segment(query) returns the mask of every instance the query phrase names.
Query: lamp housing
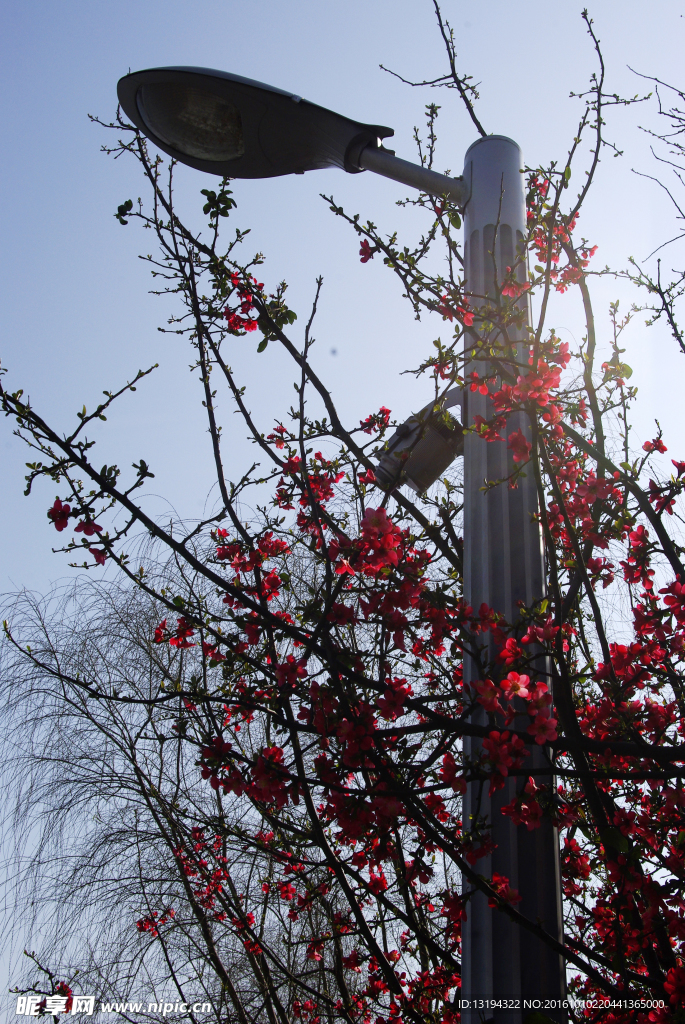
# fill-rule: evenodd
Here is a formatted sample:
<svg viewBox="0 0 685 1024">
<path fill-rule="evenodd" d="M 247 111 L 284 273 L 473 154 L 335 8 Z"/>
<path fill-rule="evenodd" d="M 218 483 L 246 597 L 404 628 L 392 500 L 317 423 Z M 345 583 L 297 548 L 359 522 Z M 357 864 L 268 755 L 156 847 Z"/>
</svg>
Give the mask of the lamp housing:
<svg viewBox="0 0 685 1024">
<path fill-rule="evenodd" d="M 165 153 L 177 160 L 202 171 L 237 178 L 264 178 L 336 166 L 354 173 L 362 170 L 355 158 L 367 146 L 378 147 L 380 140 L 395 134 L 391 128 L 357 122 L 308 101 L 295 94 L 224 71 L 191 67 L 152 68 L 128 74 L 119 81 L 117 90 L 120 104 L 128 118 Z"/>
<path fill-rule="evenodd" d="M 436 482 L 457 456 L 463 454 L 464 447 L 463 426 L 447 410 L 462 403 L 462 393 L 460 387 L 449 390 L 440 403 L 431 403 L 400 425 L 391 437 L 375 471 L 377 481 L 384 490 L 393 490 L 402 485 L 407 485 L 418 494 L 423 493 Z"/>
</svg>

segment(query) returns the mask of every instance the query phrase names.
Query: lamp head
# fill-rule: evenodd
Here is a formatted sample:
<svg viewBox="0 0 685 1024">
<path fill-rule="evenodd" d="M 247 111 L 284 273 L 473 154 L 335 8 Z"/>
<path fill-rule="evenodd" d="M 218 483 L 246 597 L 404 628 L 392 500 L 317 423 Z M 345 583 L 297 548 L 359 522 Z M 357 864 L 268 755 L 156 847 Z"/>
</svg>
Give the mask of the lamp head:
<svg viewBox="0 0 685 1024">
<path fill-rule="evenodd" d="M 444 472 L 458 455 L 463 455 L 464 447 L 463 425 L 446 411 L 458 405 L 462 406 L 463 396 L 460 388 L 456 387 L 448 392 L 438 404 L 432 403 L 400 425 L 387 443 L 386 448 L 376 468 L 375 475 L 380 486 L 386 490 L 393 490 L 405 484 L 417 493 L 421 494 L 428 490 Z"/>
<path fill-rule="evenodd" d="M 170 156 L 197 169 L 234 178 L 262 178 L 328 167 L 357 171 L 356 157 L 362 149 L 394 134 L 390 128 L 356 122 L 285 91 L 226 72 L 192 67 L 155 68 L 129 74 L 118 82 L 118 97 L 126 116 L 156 145 Z"/>
</svg>

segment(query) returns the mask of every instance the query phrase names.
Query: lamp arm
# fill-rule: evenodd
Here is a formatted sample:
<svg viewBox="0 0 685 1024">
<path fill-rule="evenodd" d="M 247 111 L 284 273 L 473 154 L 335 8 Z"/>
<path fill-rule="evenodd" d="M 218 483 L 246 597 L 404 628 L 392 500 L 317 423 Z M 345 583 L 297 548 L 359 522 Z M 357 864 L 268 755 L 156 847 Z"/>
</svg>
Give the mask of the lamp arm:
<svg viewBox="0 0 685 1024">
<path fill-rule="evenodd" d="M 447 195 L 457 206 L 463 207 L 469 198 L 469 188 L 464 178 L 452 178 L 402 159 L 381 147 L 370 144 L 361 149 L 355 161 L 359 169 L 371 171 L 435 196 Z"/>
</svg>

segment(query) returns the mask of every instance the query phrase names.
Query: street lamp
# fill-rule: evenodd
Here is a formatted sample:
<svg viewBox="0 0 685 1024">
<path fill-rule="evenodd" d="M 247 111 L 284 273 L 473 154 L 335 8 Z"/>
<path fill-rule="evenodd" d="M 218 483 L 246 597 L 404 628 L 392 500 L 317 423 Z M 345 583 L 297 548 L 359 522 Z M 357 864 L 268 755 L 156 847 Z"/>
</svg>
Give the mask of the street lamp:
<svg viewBox="0 0 685 1024">
<path fill-rule="evenodd" d="M 366 169 L 435 195 L 445 195 L 461 206 L 468 195 L 465 183 L 400 159 L 379 144 L 395 133 L 390 128 L 356 122 L 280 89 L 222 71 L 188 67 L 154 68 L 126 75 L 118 83 L 118 98 L 127 117 L 166 154 L 199 170 L 237 178 L 262 178 L 335 166 L 355 174 Z"/>
<path fill-rule="evenodd" d="M 118 84 L 119 101 L 129 119 L 166 154 L 194 168 L 233 178 L 262 178 L 335 166 L 351 173 L 369 170 L 435 196 L 443 196 L 465 210 L 465 281 L 472 296 L 497 298 L 506 268 L 514 267 L 526 229 L 520 149 L 503 135 L 482 137 L 467 150 L 464 177 L 454 179 L 400 159 L 380 144 L 394 133 L 390 128 L 353 121 L 284 91 L 225 72 L 190 67 L 154 68 L 125 76 Z M 390 439 L 377 470 L 378 482 L 387 489 L 405 483 L 421 493 L 427 489 L 462 450 L 464 455 L 464 598 L 475 609 L 485 603 L 515 624 L 520 602 L 527 606 L 544 597 L 545 583 L 542 538 L 536 515 L 537 501 L 532 471 L 514 489 L 482 487 L 486 481 L 506 479 L 515 468 L 505 440 L 487 443 L 470 429 L 478 415 L 488 418 L 493 414 L 490 398 L 478 392 L 451 390 L 437 405 L 433 403 L 401 425 Z M 514 927 L 506 915 L 490 909 L 483 894 L 473 894 L 463 932 L 462 999 L 501 1001 L 484 1014 L 498 1024 L 520 1024 L 527 1014 L 524 1000 L 562 1000 L 565 992 L 563 960 L 531 931 Z M 464 803 L 464 822 L 489 817 L 495 850 L 478 864 L 485 877 L 501 871 L 522 896 L 519 908 L 526 918 L 560 941 L 562 932 L 558 847 L 555 831 L 548 818 L 534 832 L 518 829 L 499 811 L 516 793 L 516 779 L 509 778 L 504 789 L 489 797 L 481 783 L 469 783 Z M 479 350 L 477 333 L 465 333 L 465 370 L 488 378 L 494 371 L 488 357 Z M 529 762 L 553 792 L 553 781 L 543 749 L 535 745 Z M 508 334 L 522 362 L 528 332 L 523 328 Z M 506 430 L 530 431 L 524 412 L 510 414 Z M 465 757 L 478 760 L 481 741 L 465 737 Z M 485 1019 L 478 1005 L 461 1013 L 465 1024 Z M 464 681 L 474 681 L 475 666 L 465 657 Z M 552 1021 L 566 1021 L 565 1011 L 545 1008 Z M 479 707 L 472 721 L 487 726 L 485 710 Z M 447 410 L 461 404 L 461 423 L 456 423 Z M 490 638 L 490 659 L 497 653 Z"/>
</svg>

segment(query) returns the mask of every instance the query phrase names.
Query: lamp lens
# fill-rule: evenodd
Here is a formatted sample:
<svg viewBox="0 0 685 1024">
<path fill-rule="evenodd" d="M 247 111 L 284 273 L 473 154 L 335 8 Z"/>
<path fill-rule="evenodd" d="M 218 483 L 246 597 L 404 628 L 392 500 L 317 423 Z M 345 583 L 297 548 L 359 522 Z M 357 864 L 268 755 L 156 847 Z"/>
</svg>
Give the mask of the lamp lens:
<svg viewBox="0 0 685 1024">
<path fill-rule="evenodd" d="M 159 82 L 142 85 L 137 98 L 139 111 L 146 125 L 158 139 L 181 153 L 201 160 L 220 161 L 232 160 L 243 156 L 245 151 L 240 113 L 233 103 L 207 90 L 178 83 Z"/>
</svg>

